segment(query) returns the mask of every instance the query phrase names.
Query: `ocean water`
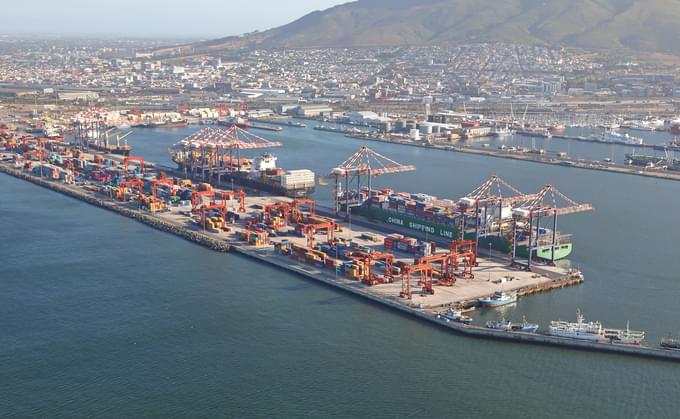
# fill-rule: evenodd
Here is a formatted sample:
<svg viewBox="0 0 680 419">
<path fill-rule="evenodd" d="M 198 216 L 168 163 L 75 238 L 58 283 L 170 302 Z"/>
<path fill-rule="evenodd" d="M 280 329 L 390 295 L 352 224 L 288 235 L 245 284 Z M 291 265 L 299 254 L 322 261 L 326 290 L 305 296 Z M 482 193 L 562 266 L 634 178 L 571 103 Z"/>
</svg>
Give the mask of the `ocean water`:
<svg viewBox="0 0 680 419">
<path fill-rule="evenodd" d="M 238 256 L 218 254 L 127 219 L 2 174 L 0 186 L 0 417 L 424 417 L 677 418 L 680 364 L 604 354 L 473 339 L 461 337 L 330 288 Z M 503 316 L 546 324 L 551 318 L 573 319 L 577 308 L 607 325 L 646 330 L 652 343 L 668 332 L 680 333 L 679 228 L 676 218 L 680 203 L 680 183 L 376 143 L 368 146 L 401 162 L 417 165 L 417 172 L 380 178 L 376 183 L 408 191 L 421 191 L 451 198 L 463 196 L 495 172 L 528 193 L 551 181 L 573 199 L 594 204 L 596 212 L 561 218 L 559 228 L 576 236 L 572 262 L 585 271 L 585 285 L 529 297 L 502 312 L 477 312 L 481 320 Z M 327 172 L 357 149 L 362 142 L 308 129 L 287 129 L 267 137 L 279 139 L 285 146 L 276 152 L 281 166 Z M 141 130 L 130 138 L 136 153 L 162 163 L 168 146 L 192 130 Z M 319 188 L 317 199 L 328 201 L 328 188 Z"/>
</svg>

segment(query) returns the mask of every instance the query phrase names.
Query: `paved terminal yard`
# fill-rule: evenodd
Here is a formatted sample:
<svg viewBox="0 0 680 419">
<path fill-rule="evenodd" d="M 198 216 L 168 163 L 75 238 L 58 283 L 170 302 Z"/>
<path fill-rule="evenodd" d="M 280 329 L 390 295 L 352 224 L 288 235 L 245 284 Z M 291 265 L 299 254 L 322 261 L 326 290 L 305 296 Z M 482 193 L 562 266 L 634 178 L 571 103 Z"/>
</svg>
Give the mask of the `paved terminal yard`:
<svg viewBox="0 0 680 419">
<path fill-rule="evenodd" d="M 376 296 L 423 308 L 436 308 L 470 303 L 499 291 L 520 291 L 558 285 L 568 276 L 568 270 L 558 267 L 538 266 L 533 273 L 510 267 L 508 260 L 477 257 L 478 267 L 474 268 L 474 278 L 470 279 L 459 278 L 453 286 L 439 286 L 434 282 L 434 295 L 422 293 L 417 274 L 411 276 L 412 300 L 400 297 L 402 286 L 401 275 L 394 275 L 393 283 L 369 285 L 348 278 L 330 268 L 321 268 L 295 260 L 276 252 L 273 244 L 285 240 L 306 247 L 307 239 L 296 234 L 293 225 L 279 230 L 280 236 L 271 237 L 269 245 L 259 246 L 248 245 L 237 237 L 237 232 L 245 232 L 245 220 L 262 213 L 264 206 L 277 202 L 291 202 L 291 198 L 270 196 L 247 196 L 246 201 L 246 212 L 240 214 L 240 220 L 230 224 L 228 232 L 216 232 L 204 231 L 201 226 L 191 221 L 189 214 L 191 207 L 169 207 L 168 211 L 155 214 L 159 218 L 185 228 L 193 229 L 210 237 L 222 239 L 243 252 L 256 254 L 269 259 L 275 259 L 294 268 L 315 275 L 325 276 L 329 279 L 361 288 Z M 384 252 L 383 241 L 386 234 L 363 226 L 349 225 L 345 221 L 335 220 L 341 231 L 335 233 L 335 237 L 378 252 Z M 401 261 L 411 265 L 414 261 L 414 255 L 405 252 L 389 251 L 395 255 L 395 262 Z M 326 233 L 320 233 L 315 236 L 315 243 L 323 243 L 326 239 Z M 366 232 L 376 237 L 375 241 L 364 238 Z M 378 267 L 375 272 L 385 273 Z M 439 248 L 436 252 L 445 252 Z"/>
<path fill-rule="evenodd" d="M 462 306 L 501 289 L 505 291 L 518 290 L 518 296 L 578 283 L 583 279 L 571 277 L 568 271 L 558 268 L 536 267 L 541 274 L 519 271 L 511 268 L 501 260 L 478 258 L 479 266 L 474 269 L 475 277 L 471 279 L 460 279 L 452 287 L 434 286 L 434 295 L 423 296 L 417 292 L 417 285 L 413 284 L 412 300 L 399 297 L 401 277 L 396 277 L 394 283 L 370 286 L 337 273 L 332 270 L 305 263 L 283 255 L 275 250 L 274 243 L 285 239 L 277 237 L 269 244 L 254 246 L 239 240 L 239 234 L 245 227 L 244 220 L 260 211 L 262 206 L 275 201 L 289 201 L 280 197 L 251 197 L 247 199 L 246 211 L 240 221 L 228 226 L 229 231 L 219 232 L 205 231 L 190 219 L 190 207 L 171 207 L 165 212 L 150 213 L 139 209 L 135 203 L 124 203 L 105 197 L 90 185 L 76 185 L 34 176 L 9 164 L 0 162 L 0 171 L 134 219 L 147 225 L 221 252 L 232 250 L 255 259 L 336 287 L 464 335 L 598 351 L 676 361 L 680 360 L 680 352 L 647 346 L 584 341 L 541 334 L 489 329 L 449 322 L 432 315 L 450 305 Z M 351 239 L 359 245 L 379 249 L 378 240 L 385 238 L 382 234 L 369 228 L 351 229 L 344 223 L 340 222 L 339 237 L 346 240 Z M 286 239 L 293 241 L 299 246 L 306 244 L 306 238 L 286 234 Z M 396 253 L 398 260 L 412 263 L 413 255 Z M 376 236 L 370 242 L 361 235 L 371 233 Z M 320 236 L 315 238 L 319 243 L 325 238 Z M 501 278 L 513 280 L 500 283 Z"/>
<path fill-rule="evenodd" d="M 530 272 L 510 267 L 509 260 L 477 257 L 478 266 L 474 268 L 474 278 L 460 278 L 451 286 L 437 286 L 436 275 L 433 282 L 434 295 L 421 292 L 422 286 L 418 284 L 419 274 L 411 274 L 411 299 L 399 297 L 402 290 L 402 275 L 395 274 L 391 283 L 376 284 L 371 286 L 345 276 L 342 272 L 336 273 L 333 268 L 316 266 L 299 261 L 275 251 L 274 244 L 287 240 L 300 246 L 306 246 L 307 239 L 296 234 L 294 226 L 287 226 L 277 231 L 277 236 L 270 237 L 270 242 L 262 246 L 250 245 L 239 239 L 239 234 L 246 231 L 245 220 L 262 214 L 262 210 L 266 205 L 278 202 L 292 202 L 290 198 L 278 196 L 267 196 L 256 191 L 246 197 L 246 213 L 239 213 L 240 219 L 228 225 L 229 231 L 209 231 L 192 221 L 191 206 L 168 206 L 164 211 L 152 213 L 140 210 L 147 217 L 156 218 L 197 235 L 222 242 L 243 253 L 265 257 L 272 261 L 276 260 L 278 265 L 285 266 L 336 282 L 363 289 L 375 297 L 393 300 L 405 305 L 434 310 L 448 306 L 471 306 L 477 299 L 492 295 L 496 291 L 518 291 L 519 296 L 580 282 L 569 278 L 568 269 L 538 265 Z M 395 254 L 395 265 L 401 262 L 410 265 L 414 263 L 414 254 L 384 249 L 383 244 L 388 226 L 381 225 L 376 229 L 369 228 L 366 222 L 350 226 L 347 222 L 335 219 L 339 227 L 335 237 L 354 244 L 361 249 Z M 102 200 L 108 201 L 110 205 L 136 210 L 139 205 L 135 202 L 119 202 L 89 188 L 59 182 L 61 187 Z M 326 232 L 316 234 L 314 242 L 318 244 L 326 242 Z M 384 275 L 384 266 L 374 265 L 372 271 L 379 275 Z M 233 205 L 228 205 L 229 209 L 236 213 L 237 202 L 233 200 Z M 120 161 L 123 157 L 108 155 L 113 160 Z M 373 236 L 373 240 L 368 240 L 365 236 L 366 232 Z M 446 252 L 439 247 L 434 253 Z M 214 188 L 218 195 L 222 190 Z M 86 152 L 85 157 L 93 157 Z M 415 232 L 411 237 L 419 237 Z"/>
</svg>

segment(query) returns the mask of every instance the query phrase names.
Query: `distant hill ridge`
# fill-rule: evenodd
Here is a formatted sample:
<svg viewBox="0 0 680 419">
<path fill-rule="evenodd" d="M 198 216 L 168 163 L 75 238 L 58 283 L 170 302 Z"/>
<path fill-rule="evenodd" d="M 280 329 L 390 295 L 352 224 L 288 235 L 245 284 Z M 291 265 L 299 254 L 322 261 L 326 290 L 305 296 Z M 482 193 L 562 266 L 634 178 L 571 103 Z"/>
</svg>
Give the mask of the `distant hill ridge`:
<svg viewBox="0 0 680 419">
<path fill-rule="evenodd" d="M 312 13 L 284 26 L 244 36 L 219 39 L 192 45 L 198 51 L 228 49 L 236 47 L 251 47 L 278 48 L 397 46 L 481 42 L 507 42 L 600 49 L 609 48 L 626 48 L 651 52 L 656 51 L 680 54 L 680 0 L 359 0 Z"/>
</svg>

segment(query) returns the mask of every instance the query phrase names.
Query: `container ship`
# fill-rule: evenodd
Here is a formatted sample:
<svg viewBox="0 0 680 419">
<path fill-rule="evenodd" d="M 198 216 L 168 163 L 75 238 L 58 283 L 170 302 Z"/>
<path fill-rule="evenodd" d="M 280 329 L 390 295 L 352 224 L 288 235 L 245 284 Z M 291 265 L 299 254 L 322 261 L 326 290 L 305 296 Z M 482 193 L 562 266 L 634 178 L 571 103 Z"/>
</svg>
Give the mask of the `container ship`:
<svg viewBox="0 0 680 419">
<path fill-rule="evenodd" d="M 356 202 L 351 210 L 352 214 L 360 215 L 372 220 L 452 240 L 459 239 L 462 214 L 454 201 L 423 194 L 396 193 L 388 189 L 371 192 L 371 199 L 367 199 L 368 191 L 363 189 L 361 196 L 350 197 L 350 202 Z M 490 248 L 508 254 L 512 251 L 512 230 L 509 224 L 495 225 L 496 234 L 479 238 L 479 248 L 486 249 Z M 553 260 L 552 247 L 553 230 L 539 227 L 538 234 L 538 248 L 534 252 L 534 257 L 549 260 Z M 554 260 L 559 260 L 568 257 L 572 251 L 571 235 L 562 235 L 556 231 L 557 236 Z M 519 232 L 515 238 L 516 246 L 516 255 L 522 258 L 528 258 L 528 239 L 523 232 Z M 475 240 L 475 234 L 474 229 L 466 229 L 464 239 Z M 502 210 L 504 219 L 510 219 L 512 210 L 508 207 Z"/>
<path fill-rule="evenodd" d="M 652 168 L 666 168 L 667 170 L 680 171 L 680 159 L 669 159 L 665 157 L 661 157 L 648 155 L 634 154 L 626 154 L 625 159 L 626 164 L 643 167 Z"/>
<path fill-rule="evenodd" d="M 212 170 L 212 179 L 219 183 L 232 181 L 239 185 L 272 193 L 296 198 L 308 196 L 315 191 L 316 182 L 315 173 L 308 169 L 290 170 L 285 170 L 276 166 L 277 157 L 268 153 L 264 153 L 254 159 L 243 158 L 239 159 L 232 159 L 225 155 L 218 169 Z M 187 155 L 185 150 L 176 148 L 170 150 L 172 160 L 177 164 L 179 171 L 188 173 L 192 170 L 187 165 Z"/>
</svg>

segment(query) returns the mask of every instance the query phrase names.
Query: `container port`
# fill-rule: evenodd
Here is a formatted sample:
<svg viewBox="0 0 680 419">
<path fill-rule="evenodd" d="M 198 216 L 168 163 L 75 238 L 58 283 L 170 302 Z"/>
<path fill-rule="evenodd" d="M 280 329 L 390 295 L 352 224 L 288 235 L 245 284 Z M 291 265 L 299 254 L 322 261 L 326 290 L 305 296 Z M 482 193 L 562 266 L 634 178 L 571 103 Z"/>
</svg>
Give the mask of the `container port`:
<svg viewBox="0 0 680 419">
<path fill-rule="evenodd" d="M 337 208 L 319 211 L 314 200 L 264 194 L 254 190 L 234 190 L 221 188 L 211 176 L 178 177 L 158 171 L 156 166 L 139 157 L 95 154 L 68 143 L 28 141 L 5 143 L 0 166 L 3 172 L 52 189 L 218 251 L 233 251 L 325 283 L 436 324 L 464 335 L 676 360 L 680 360 L 680 352 L 653 346 L 584 341 L 546 334 L 498 330 L 446 321 L 437 316 L 442 310 L 471 308 L 500 294 L 523 298 L 535 293 L 580 284 L 584 279 L 580 272 L 553 265 L 539 254 L 529 258 L 529 248 L 525 261 L 480 256 L 477 251 L 483 237 L 501 231 L 491 227 L 511 214 L 512 232 L 529 223 L 527 242 L 540 246 L 540 218 L 554 219 L 558 216 L 592 209 L 586 204 L 577 204 L 551 187 L 534 194 L 522 194 L 496 176 L 457 202 L 464 237 L 438 237 L 437 242 L 387 230 L 388 226 L 371 222 L 350 224 L 352 209 L 343 214 L 342 200 L 346 209 L 364 205 L 360 200 L 364 192 L 370 204 L 390 204 L 390 193 L 362 187 L 357 177 L 362 177 L 370 184 L 372 177 L 416 169 L 411 166 L 400 164 L 365 147 L 334 169 L 337 184 L 356 184 L 356 190 L 337 195 Z M 545 198 L 549 193 L 561 198 L 565 205 L 558 206 Z M 418 207 L 417 202 L 436 202 L 425 197 L 408 195 Z M 507 195 L 497 192 L 501 186 L 509 191 Z M 498 219 L 488 216 L 498 210 Z M 534 228 L 539 234 L 532 239 Z"/>
</svg>

